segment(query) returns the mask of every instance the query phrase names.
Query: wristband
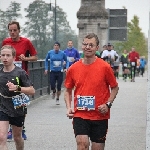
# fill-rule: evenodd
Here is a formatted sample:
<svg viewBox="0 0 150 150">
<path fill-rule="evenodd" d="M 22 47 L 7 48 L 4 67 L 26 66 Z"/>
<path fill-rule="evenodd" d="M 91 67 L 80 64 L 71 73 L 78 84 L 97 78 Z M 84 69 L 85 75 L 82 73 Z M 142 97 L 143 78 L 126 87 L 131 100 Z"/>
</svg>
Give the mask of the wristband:
<svg viewBox="0 0 150 150">
<path fill-rule="evenodd" d="M 21 86 L 17 85 L 16 88 L 16 92 L 21 92 Z"/>
</svg>

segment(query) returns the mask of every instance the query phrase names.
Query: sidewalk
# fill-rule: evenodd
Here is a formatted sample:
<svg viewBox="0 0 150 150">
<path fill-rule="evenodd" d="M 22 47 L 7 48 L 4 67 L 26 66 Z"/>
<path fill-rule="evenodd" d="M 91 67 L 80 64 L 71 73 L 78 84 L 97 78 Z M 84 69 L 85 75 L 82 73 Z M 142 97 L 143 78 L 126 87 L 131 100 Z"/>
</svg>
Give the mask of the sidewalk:
<svg viewBox="0 0 150 150">
<path fill-rule="evenodd" d="M 122 78 L 118 79 L 119 87 L 119 92 L 115 100 L 111 109 L 111 118 L 109 121 L 109 128 L 107 137 L 105 150 L 145 150 L 146 144 L 146 136 L 145 138 L 146 130 L 146 112 L 147 90 L 147 77 L 136 77 L 135 82 L 129 82 L 131 81 L 123 82 Z M 28 108 L 28 113 L 25 124 L 27 132 L 26 131 L 28 139 L 25 142 L 25 150 L 76 150 L 76 144 L 73 132 L 72 125 L 72 121 L 66 117 L 66 110 L 64 100 L 64 96 L 63 98 L 64 93 L 62 92 L 60 104 L 58 107 L 55 103 L 55 100 L 52 100 L 50 96 L 45 96 L 39 99 L 33 101 L 31 105 Z M 15 150 L 14 146 L 14 142 L 7 142 L 9 150 Z"/>
</svg>

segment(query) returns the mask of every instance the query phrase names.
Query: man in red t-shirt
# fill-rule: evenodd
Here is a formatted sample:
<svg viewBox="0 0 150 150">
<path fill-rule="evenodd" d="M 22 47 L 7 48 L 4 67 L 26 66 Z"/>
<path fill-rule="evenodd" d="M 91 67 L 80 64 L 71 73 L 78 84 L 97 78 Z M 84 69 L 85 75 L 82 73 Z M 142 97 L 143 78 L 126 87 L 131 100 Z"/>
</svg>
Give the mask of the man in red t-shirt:
<svg viewBox="0 0 150 150">
<path fill-rule="evenodd" d="M 135 82 L 135 74 L 137 65 L 137 61 L 139 58 L 139 53 L 135 51 L 135 49 L 136 48 L 132 47 L 131 51 L 128 56 L 130 62 L 131 68 L 131 82 Z"/>
<path fill-rule="evenodd" d="M 73 117 L 73 127 L 76 139 L 77 145 L 77 149 L 88 149 L 89 145 L 89 137 L 92 143 L 92 150 L 99 149 L 104 150 L 106 135 L 108 127 L 108 120 L 110 117 L 110 109 L 113 102 L 118 92 L 118 85 L 110 65 L 101 59 L 99 59 L 95 56 L 95 52 L 99 49 L 99 41 L 97 35 L 90 33 L 83 39 L 82 48 L 84 54 L 84 58 L 80 60 L 71 66 L 70 67 L 66 75 L 65 84 L 66 89 L 65 92 L 65 101 L 67 109 L 67 117 Z M 74 89 L 74 109 L 71 108 L 71 101 L 72 101 L 71 97 L 72 89 Z"/>
<path fill-rule="evenodd" d="M 19 22 L 13 21 L 8 24 L 8 29 L 10 37 L 11 38 L 7 38 L 3 40 L 2 45 L 2 46 L 6 45 L 10 45 L 14 47 L 16 51 L 16 58 L 15 62 L 17 65 L 20 64 L 19 66 L 21 66 L 23 70 L 24 69 L 27 73 L 28 71 L 28 61 L 37 61 L 37 52 L 33 45 L 32 44 L 29 39 L 21 37 L 19 34 L 20 32 L 20 27 Z"/>
<path fill-rule="evenodd" d="M 2 46 L 6 45 L 10 45 L 14 47 L 16 51 L 16 58 L 14 64 L 15 62 L 15 65 L 20 67 L 26 71 L 28 74 L 28 61 L 37 61 L 37 52 L 36 50 L 30 41 L 26 38 L 24 38 L 19 35 L 20 31 L 20 27 L 19 22 L 13 21 L 8 24 L 8 29 L 10 37 L 3 40 L 2 45 Z M 22 136 L 26 141 L 27 138 L 25 132 L 25 128 L 23 125 Z M 9 130 L 7 139 L 12 139 L 12 130 L 10 127 L 10 132 Z M 27 114 L 27 109 L 25 106 L 25 114 Z"/>
</svg>

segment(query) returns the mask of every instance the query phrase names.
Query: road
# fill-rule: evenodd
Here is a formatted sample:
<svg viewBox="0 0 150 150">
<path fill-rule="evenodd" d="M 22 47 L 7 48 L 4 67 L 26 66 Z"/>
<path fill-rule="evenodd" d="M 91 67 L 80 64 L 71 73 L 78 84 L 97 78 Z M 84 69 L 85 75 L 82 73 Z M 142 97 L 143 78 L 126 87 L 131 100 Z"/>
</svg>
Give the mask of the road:
<svg viewBox="0 0 150 150">
<path fill-rule="evenodd" d="M 129 82 L 131 81 L 124 82 L 121 78 L 117 80 L 119 84 L 119 92 L 115 100 L 111 109 L 111 118 L 109 121 L 109 128 L 106 143 L 105 150 L 145 150 L 146 144 L 146 118 L 147 84 L 147 77 L 136 77 L 136 82 Z M 64 93 L 62 91 L 60 103 L 59 107 L 55 104 L 55 100 L 52 100 L 50 96 L 44 96 L 40 98 L 33 101 L 28 108 L 28 113 L 25 124 L 27 132 L 26 131 L 28 139 L 25 142 L 25 150 L 76 150 L 76 144 L 72 127 L 72 120 L 66 117 L 66 110 L 64 100 L 64 96 L 63 98 Z M 10 142 L 7 142 L 9 150 L 15 150 L 14 145 L 14 141 Z"/>
</svg>

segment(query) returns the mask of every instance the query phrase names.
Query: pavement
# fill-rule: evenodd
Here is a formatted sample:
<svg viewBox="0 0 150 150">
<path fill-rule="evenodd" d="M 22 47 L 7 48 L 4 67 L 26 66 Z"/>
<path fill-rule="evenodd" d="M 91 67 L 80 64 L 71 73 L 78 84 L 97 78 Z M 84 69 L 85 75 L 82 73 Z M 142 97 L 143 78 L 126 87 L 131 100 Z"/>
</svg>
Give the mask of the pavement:
<svg viewBox="0 0 150 150">
<path fill-rule="evenodd" d="M 129 82 L 131 81 L 124 82 L 122 78 L 117 79 L 119 86 L 119 92 L 112 106 L 111 111 L 111 118 L 109 121 L 109 126 L 106 143 L 105 150 L 146 150 L 146 132 L 147 98 L 147 77 L 145 76 L 143 77 L 136 77 L 135 82 Z M 28 112 L 25 123 L 26 129 L 27 138 L 28 138 L 25 142 L 25 150 L 76 150 L 76 144 L 72 127 L 72 119 L 68 119 L 66 116 L 66 110 L 64 100 L 64 93 L 62 92 L 60 100 L 60 105 L 56 105 L 55 101 L 48 95 L 42 97 L 33 101 L 28 107 Z M 9 150 L 15 150 L 14 142 L 12 140 L 11 142 L 7 142 Z"/>
</svg>

